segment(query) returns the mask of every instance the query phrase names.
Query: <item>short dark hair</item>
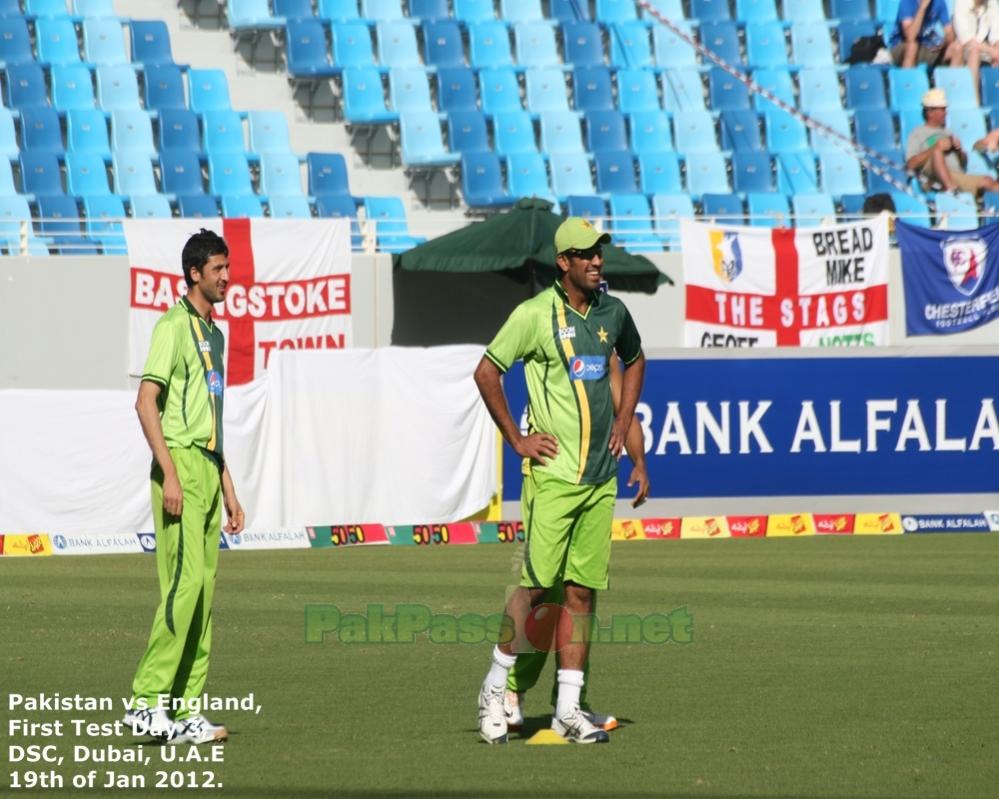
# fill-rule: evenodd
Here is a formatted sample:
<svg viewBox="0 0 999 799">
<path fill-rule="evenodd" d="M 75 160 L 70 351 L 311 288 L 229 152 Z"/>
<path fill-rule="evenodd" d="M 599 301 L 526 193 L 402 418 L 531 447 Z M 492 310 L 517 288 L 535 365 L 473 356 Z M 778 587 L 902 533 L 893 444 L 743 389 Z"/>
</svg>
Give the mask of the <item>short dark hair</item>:
<svg viewBox="0 0 999 799">
<path fill-rule="evenodd" d="M 202 228 L 199 232 L 191 236 L 186 243 L 182 252 L 182 265 L 185 282 L 189 288 L 195 283 L 191 276 L 191 270 L 196 269 L 201 270 L 212 256 L 218 255 L 229 256 L 229 250 L 225 240 L 215 232 Z"/>
<path fill-rule="evenodd" d="M 878 214 L 883 211 L 887 211 L 891 213 L 896 213 L 896 207 L 893 199 L 889 193 L 876 193 L 866 197 L 862 209 L 862 214 Z"/>
</svg>

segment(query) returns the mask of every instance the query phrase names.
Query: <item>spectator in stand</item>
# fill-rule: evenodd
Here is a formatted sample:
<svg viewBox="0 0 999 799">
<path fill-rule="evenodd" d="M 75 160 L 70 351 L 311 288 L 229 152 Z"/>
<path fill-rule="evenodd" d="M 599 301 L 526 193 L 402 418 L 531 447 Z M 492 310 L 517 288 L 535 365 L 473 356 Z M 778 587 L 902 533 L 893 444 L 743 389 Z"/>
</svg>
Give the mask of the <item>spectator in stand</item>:
<svg viewBox="0 0 999 799">
<path fill-rule="evenodd" d="M 979 67 L 982 62 L 989 64 L 999 64 L 999 0 L 956 0 L 953 13 L 953 25 L 956 38 L 962 49 L 963 60 L 971 73 L 976 93 L 980 103 Z"/>
<path fill-rule="evenodd" d="M 946 60 L 952 66 L 962 66 L 962 50 L 955 37 L 946 0 L 901 0 L 894 28 L 889 40 L 893 63 L 906 68 L 922 63 L 934 66 Z"/>
</svg>

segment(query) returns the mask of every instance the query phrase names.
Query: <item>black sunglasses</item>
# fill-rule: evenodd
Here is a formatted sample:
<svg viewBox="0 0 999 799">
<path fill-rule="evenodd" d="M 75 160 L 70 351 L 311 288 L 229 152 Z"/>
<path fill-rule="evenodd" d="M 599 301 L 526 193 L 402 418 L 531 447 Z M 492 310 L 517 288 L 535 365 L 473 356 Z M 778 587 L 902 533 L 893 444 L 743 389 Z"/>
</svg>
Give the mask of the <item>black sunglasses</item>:
<svg viewBox="0 0 999 799">
<path fill-rule="evenodd" d="M 583 260 L 592 260 L 596 257 L 602 257 L 603 253 L 602 245 L 598 244 L 585 250 L 575 249 L 568 250 L 565 254 L 569 257 L 577 258 Z"/>
</svg>

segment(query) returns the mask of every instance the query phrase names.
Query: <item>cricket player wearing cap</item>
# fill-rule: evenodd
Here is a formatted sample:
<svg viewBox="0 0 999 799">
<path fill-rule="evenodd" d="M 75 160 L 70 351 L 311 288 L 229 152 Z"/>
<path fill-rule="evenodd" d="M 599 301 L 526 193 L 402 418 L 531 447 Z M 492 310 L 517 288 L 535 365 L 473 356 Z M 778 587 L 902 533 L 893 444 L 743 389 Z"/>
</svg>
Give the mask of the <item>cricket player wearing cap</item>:
<svg viewBox="0 0 999 799">
<path fill-rule="evenodd" d="M 511 594 L 506 611 L 517 631 L 512 640 L 504 640 L 494 648 L 491 667 L 479 693 L 479 733 L 489 743 L 506 743 L 508 728 L 503 700 L 509 671 L 516 661 L 515 643 L 521 639 L 529 609 L 541 602 L 546 592 L 562 580 L 565 592 L 565 609 L 574 618 L 588 618 L 593 611 L 595 591 L 608 588 L 611 528 L 617 491 L 617 461 L 624 448 L 642 386 L 645 364 L 640 337 L 630 314 L 620 299 L 599 292 L 603 265 L 602 245 L 611 239 L 582 218 L 568 217 L 555 232 L 555 249 L 559 280 L 549 289 L 517 306 L 491 343 L 475 372 L 476 384 L 491 415 L 505 439 L 530 465 L 529 481 L 534 493 L 526 522 L 525 560 L 518 589 Z M 589 646 L 585 623 L 560 648 L 557 701 L 551 728 L 574 743 L 608 742 L 610 736 L 584 714 L 579 704 Z M 523 360 L 529 397 L 528 434 L 523 436 L 511 413 L 502 390 L 501 377 L 516 360 Z M 610 358 L 616 352 L 624 367 L 616 413 L 610 386 Z"/>
</svg>

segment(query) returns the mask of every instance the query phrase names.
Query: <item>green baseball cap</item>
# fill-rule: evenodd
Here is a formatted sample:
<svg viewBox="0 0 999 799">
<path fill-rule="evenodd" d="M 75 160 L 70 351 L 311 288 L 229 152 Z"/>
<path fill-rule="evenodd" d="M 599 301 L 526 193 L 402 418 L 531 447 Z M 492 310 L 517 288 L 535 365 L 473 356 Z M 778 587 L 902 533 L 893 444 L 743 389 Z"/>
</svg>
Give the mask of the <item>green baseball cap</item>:
<svg viewBox="0 0 999 799">
<path fill-rule="evenodd" d="M 562 222 L 556 231 L 554 242 L 556 255 L 573 249 L 582 250 L 589 249 L 598 243 L 605 244 L 611 242 L 611 236 L 598 230 L 590 221 L 580 217 L 569 217 Z"/>
</svg>

